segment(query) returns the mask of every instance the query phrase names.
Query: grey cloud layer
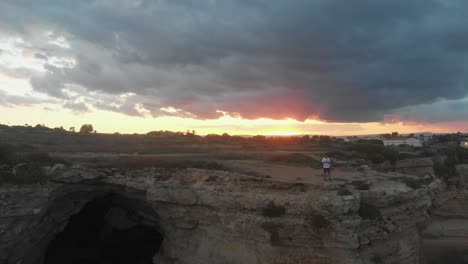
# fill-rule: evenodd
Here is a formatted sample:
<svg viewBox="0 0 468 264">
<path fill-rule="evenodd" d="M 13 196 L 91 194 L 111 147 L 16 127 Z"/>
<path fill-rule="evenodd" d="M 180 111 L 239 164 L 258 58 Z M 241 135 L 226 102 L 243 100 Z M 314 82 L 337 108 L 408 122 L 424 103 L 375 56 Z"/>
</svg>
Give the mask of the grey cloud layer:
<svg viewBox="0 0 468 264">
<path fill-rule="evenodd" d="M 247 118 L 268 117 L 276 118 L 293 117 L 300 120 L 315 116 L 334 121 L 361 121 L 382 120 L 384 114 L 418 104 L 429 104 L 441 98 L 455 100 L 467 96 L 468 26 L 465 17 L 468 7 L 467 1 L 420 0 L 408 1 L 359 0 L 355 1 L 325 0 L 300 0 L 292 1 L 272 0 L 204 1 L 162 0 L 156 1 L 118 0 L 75 1 L 51 0 L 38 1 L 16 0 L 5 0 L 0 3 L 1 25 L 6 30 L 23 34 L 33 23 L 67 35 L 72 45 L 70 52 L 78 62 L 74 68 L 63 69 L 49 65 L 50 74 L 31 78 L 34 88 L 61 98 L 61 88 L 69 84 L 81 85 L 90 91 L 97 91 L 113 94 L 132 92 L 145 99 L 137 103 L 158 116 L 160 107 L 171 106 L 202 118 L 214 118 L 219 115 L 216 110 L 237 113 Z M 107 109 L 132 113 L 132 107 L 125 103 L 122 107 L 107 107 Z M 444 108 L 449 117 L 451 108 Z M 99 108 L 106 108 L 101 102 Z M 46 54 L 39 54 L 45 59 Z"/>
</svg>

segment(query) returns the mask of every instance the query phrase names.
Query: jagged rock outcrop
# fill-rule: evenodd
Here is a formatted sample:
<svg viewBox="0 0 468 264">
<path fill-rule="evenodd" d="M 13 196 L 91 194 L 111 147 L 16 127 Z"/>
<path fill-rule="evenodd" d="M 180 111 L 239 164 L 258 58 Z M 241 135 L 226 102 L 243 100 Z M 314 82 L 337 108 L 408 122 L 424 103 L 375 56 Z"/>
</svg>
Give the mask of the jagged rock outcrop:
<svg viewBox="0 0 468 264">
<path fill-rule="evenodd" d="M 93 169 L 80 166 L 55 166 L 45 171 L 49 181 L 32 184 L 4 184 L 0 186 L 0 263 L 41 263 L 48 245 L 55 235 L 65 228 L 71 216 L 82 210 L 84 206 L 95 198 L 110 194 L 117 195 L 127 208 L 132 208 L 135 221 L 143 222 L 160 230 L 164 237 L 161 248 L 154 258 L 154 263 L 346 263 L 352 264 L 377 263 L 419 263 L 419 228 L 429 222 L 427 211 L 440 187 L 440 181 L 434 180 L 411 186 L 402 181 L 401 175 L 390 174 L 382 181 L 383 176 L 358 183 L 319 185 L 277 182 L 229 172 L 192 169 L 169 171 L 150 169 L 135 170 Z M 119 209 L 112 209 L 109 217 L 121 219 L 110 221 L 112 226 L 130 226 Z"/>
</svg>

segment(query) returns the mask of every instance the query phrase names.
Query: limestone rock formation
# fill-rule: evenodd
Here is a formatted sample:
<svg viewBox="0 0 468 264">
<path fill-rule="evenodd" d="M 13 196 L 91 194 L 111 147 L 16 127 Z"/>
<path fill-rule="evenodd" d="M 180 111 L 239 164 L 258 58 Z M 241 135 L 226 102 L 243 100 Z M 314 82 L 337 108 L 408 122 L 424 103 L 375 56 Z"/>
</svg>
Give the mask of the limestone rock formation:
<svg viewBox="0 0 468 264">
<path fill-rule="evenodd" d="M 383 175 L 367 182 L 342 184 L 319 185 L 278 182 L 229 172 L 192 169 L 169 171 L 150 169 L 133 170 L 93 169 L 80 166 L 65 167 L 61 165 L 47 169 L 48 181 L 30 184 L 4 184 L 0 186 L 0 263 L 14 263 L 31 264 L 42 263 L 51 244 L 60 232 L 69 229 L 72 221 L 94 201 L 107 211 L 102 218 L 108 228 L 123 231 L 142 226 L 151 228 L 162 237 L 162 243 L 152 259 L 154 263 L 337 263 L 355 264 L 376 263 L 419 263 L 419 228 L 429 223 L 430 218 L 427 212 L 441 184 L 438 180 L 410 186 L 393 174 Z"/>
</svg>

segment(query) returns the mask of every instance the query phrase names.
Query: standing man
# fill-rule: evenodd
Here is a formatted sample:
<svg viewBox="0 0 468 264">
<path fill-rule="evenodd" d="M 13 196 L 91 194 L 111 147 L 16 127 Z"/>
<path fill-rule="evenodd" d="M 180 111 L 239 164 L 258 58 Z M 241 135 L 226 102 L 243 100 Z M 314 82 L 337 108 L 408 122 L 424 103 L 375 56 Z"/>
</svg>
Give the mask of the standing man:
<svg viewBox="0 0 468 264">
<path fill-rule="evenodd" d="M 323 171 L 323 175 L 325 182 L 327 179 L 331 181 L 331 168 L 332 162 L 330 158 L 329 158 L 327 153 L 326 152 L 323 158 L 322 157 Z"/>
</svg>

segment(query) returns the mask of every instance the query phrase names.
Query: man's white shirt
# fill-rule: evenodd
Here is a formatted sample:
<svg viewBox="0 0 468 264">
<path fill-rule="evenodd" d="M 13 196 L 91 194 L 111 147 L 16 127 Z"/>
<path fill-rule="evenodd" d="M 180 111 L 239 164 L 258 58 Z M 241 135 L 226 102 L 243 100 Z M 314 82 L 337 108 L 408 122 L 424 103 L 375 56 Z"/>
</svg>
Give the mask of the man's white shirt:
<svg viewBox="0 0 468 264">
<path fill-rule="evenodd" d="M 323 168 L 327 168 L 327 169 L 331 167 L 331 162 L 330 158 L 324 158 L 326 157 L 322 158 Z"/>
</svg>

